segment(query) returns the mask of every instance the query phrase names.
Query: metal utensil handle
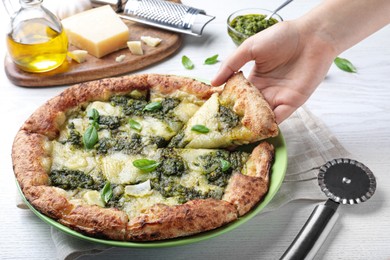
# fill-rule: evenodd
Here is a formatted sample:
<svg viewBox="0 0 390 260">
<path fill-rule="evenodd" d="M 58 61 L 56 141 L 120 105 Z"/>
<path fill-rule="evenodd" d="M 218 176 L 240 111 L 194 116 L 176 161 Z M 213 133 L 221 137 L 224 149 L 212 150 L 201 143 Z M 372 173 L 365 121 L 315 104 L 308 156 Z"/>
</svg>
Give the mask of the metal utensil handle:
<svg viewBox="0 0 390 260">
<path fill-rule="evenodd" d="M 283 260 L 295 260 L 312 259 L 315 255 L 319 249 L 336 222 L 338 215 L 336 211 L 339 204 L 329 200 L 323 205 L 316 206 L 309 218 L 299 233 L 290 246 L 280 259 Z"/>
<path fill-rule="evenodd" d="M 287 5 L 293 1 L 294 0 L 287 0 L 283 3 L 270 14 L 264 19 L 268 20 L 269 19 L 274 15 L 280 10 Z"/>
</svg>

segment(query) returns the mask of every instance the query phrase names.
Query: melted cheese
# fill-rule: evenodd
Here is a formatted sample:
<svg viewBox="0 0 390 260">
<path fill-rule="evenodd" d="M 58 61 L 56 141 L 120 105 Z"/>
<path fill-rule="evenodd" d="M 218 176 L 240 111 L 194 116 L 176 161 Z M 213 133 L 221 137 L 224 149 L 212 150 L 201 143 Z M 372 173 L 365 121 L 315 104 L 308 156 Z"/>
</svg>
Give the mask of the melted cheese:
<svg viewBox="0 0 390 260">
<path fill-rule="evenodd" d="M 54 141 L 52 144 L 53 148 L 52 153 L 52 169 L 62 169 L 79 170 L 88 173 L 92 174 L 96 173 L 97 167 L 96 160 L 94 154 L 90 151 L 82 149 L 75 149 L 72 145 L 68 144 L 62 144 L 58 142 Z"/>
<path fill-rule="evenodd" d="M 208 182 L 204 175 L 204 170 L 201 165 L 202 161 L 199 156 L 204 156 L 211 153 L 215 153 L 216 150 L 202 149 L 195 149 L 197 150 L 189 149 L 176 150 L 187 164 L 187 165 L 191 173 L 183 175 L 181 179 L 180 184 L 186 187 L 195 187 L 199 190 L 203 192 L 207 192 L 211 190 L 220 189 L 224 188 L 217 187 L 208 183 Z"/>
<path fill-rule="evenodd" d="M 137 183 L 141 181 L 145 181 L 151 177 L 151 175 L 147 173 L 141 171 L 132 164 L 133 160 L 144 158 L 143 156 L 139 155 L 128 155 L 120 152 L 116 152 L 109 155 L 105 156 L 100 159 L 101 169 L 103 174 L 111 183 L 120 184 L 128 184 Z"/>
<path fill-rule="evenodd" d="M 183 122 L 187 122 L 195 113 L 199 108 L 199 106 L 195 104 L 191 103 L 187 101 L 183 101 L 176 107 L 175 108 L 173 112 L 176 117 L 181 121 Z"/>
<path fill-rule="evenodd" d="M 99 112 L 99 115 L 110 116 L 123 116 L 123 113 L 120 106 L 113 106 L 109 103 L 108 102 L 94 101 L 96 102 L 92 102 L 86 109 L 87 113 L 94 108 L 95 109 Z"/>
<path fill-rule="evenodd" d="M 140 214 L 145 213 L 149 208 L 158 203 L 162 203 L 168 205 L 177 205 L 178 201 L 174 198 L 173 197 L 169 198 L 165 198 L 159 193 L 155 191 L 153 191 L 150 195 L 142 197 L 133 197 L 131 196 L 124 198 L 124 205 L 123 210 L 128 214 L 129 218 L 133 218 L 140 215 Z"/>
<path fill-rule="evenodd" d="M 97 205 L 104 208 L 105 204 L 101 198 L 100 192 L 93 190 L 89 190 L 91 191 L 86 191 L 83 196 L 83 200 L 89 205 Z"/>
<path fill-rule="evenodd" d="M 218 130 L 219 121 L 218 123 L 219 102 L 218 95 L 219 94 L 215 93 L 203 104 L 189 120 L 186 127 L 184 131 L 184 140 L 189 141 L 185 148 L 207 148 L 224 147 L 228 146 L 231 142 L 228 136 L 221 134 Z M 206 127 L 210 130 L 208 133 L 199 133 L 190 129 L 196 125 L 202 125 Z"/>
</svg>

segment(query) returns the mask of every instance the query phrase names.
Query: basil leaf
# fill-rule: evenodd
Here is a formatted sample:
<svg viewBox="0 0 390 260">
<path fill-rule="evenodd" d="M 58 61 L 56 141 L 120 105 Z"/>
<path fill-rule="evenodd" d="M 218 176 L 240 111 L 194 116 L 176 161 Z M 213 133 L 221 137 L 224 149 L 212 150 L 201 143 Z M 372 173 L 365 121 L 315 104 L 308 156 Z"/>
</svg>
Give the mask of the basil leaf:
<svg viewBox="0 0 390 260">
<path fill-rule="evenodd" d="M 100 191 L 100 195 L 102 200 L 105 204 L 112 198 L 113 194 L 113 190 L 110 182 L 106 182 L 102 190 Z"/>
<path fill-rule="evenodd" d="M 83 136 L 83 140 L 84 146 L 88 149 L 92 149 L 97 142 L 98 140 L 98 133 L 96 128 L 93 124 L 86 129 L 86 130 Z"/>
<path fill-rule="evenodd" d="M 208 58 L 204 61 L 205 64 L 210 65 L 214 64 L 218 62 L 218 57 L 219 55 L 217 54 Z"/>
<path fill-rule="evenodd" d="M 94 120 L 92 121 L 97 122 L 99 118 L 99 112 L 94 108 L 90 110 L 89 110 L 87 115 L 89 119 Z"/>
<path fill-rule="evenodd" d="M 155 101 L 157 102 L 152 102 L 146 105 L 143 110 L 146 111 L 144 110 L 149 111 L 153 111 L 158 110 L 162 108 L 162 103 L 159 101 Z"/>
<path fill-rule="evenodd" d="M 182 58 L 182 64 L 186 69 L 191 70 L 194 68 L 194 64 L 193 63 L 187 56 L 183 55 Z"/>
<path fill-rule="evenodd" d="M 132 119 L 129 119 L 130 128 L 135 129 L 133 130 L 141 131 L 142 127 L 142 125 L 138 122 Z"/>
<path fill-rule="evenodd" d="M 160 163 L 153 160 L 145 159 L 138 159 L 133 161 L 133 165 L 137 168 L 145 172 L 151 172 L 155 170 L 160 164 Z"/>
<path fill-rule="evenodd" d="M 336 57 L 334 61 L 337 67 L 344 71 L 354 73 L 358 72 L 357 71 L 356 67 L 348 60 L 343 58 L 337 57 Z"/>
<path fill-rule="evenodd" d="M 222 171 L 224 172 L 228 170 L 229 168 L 230 170 L 231 164 L 229 161 L 222 159 L 220 159 Z"/>
<path fill-rule="evenodd" d="M 206 126 L 202 125 L 195 125 L 190 129 L 193 131 L 201 133 L 208 133 L 209 131 L 209 130 Z"/>
</svg>

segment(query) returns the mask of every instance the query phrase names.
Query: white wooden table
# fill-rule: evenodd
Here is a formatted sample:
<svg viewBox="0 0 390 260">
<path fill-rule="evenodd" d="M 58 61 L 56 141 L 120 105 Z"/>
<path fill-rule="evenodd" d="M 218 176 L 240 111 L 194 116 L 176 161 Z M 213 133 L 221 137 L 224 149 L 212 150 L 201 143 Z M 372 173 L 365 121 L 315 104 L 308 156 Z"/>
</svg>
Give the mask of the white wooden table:
<svg viewBox="0 0 390 260">
<path fill-rule="evenodd" d="M 390 253 L 390 92 L 390 25 L 341 55 L 354 63 L 358 69 L 358 74 L 351 74 L 341 71 L 334 66 L 330 70 L 327 77 L 307 103 L 307 107 L 328 126 L 345 148 L 372 170 L 377 178 L 378 187 L 375 195 L 369 202 L 355 206 L 341 206 L 339 210 L 340 216 L 334 229 L 317 255 L 316 259 L 390 259 Z M 50 227 L 28 210 L 21 210 L 15 207 L 16 188 L 10 156 L 12 142 L 15 134 L 23 122 L 39 105 L 63 90 L 67 86 L 35 89 L 22 88 L 14 85 L 7 79 L 4 70 L 0 70 L 0 106 L 1 110 L 0 151 L 0 198 L 1 202 L 0 221 L 0 259 L 55 259 L 56 253 L 50 235 Z M 82 259 L 237 259 L 278 259 L 287 248 L 310 214 L 315 204 L 309 202 L 302 201 L 289 204 L 281 209 L 263 216 L 257 217 L 235 230 L 211 240 L 181 247 L 158 249 L 114 249 L 92 257 L 82 257 Z M 283 1 L 247 0 L 234 1 L 185 0 L 184 3 L 205 9 L 208 13 L 218 17 L 206 27 L 204 36 L 200 38 L 185 36 L 182 48 L 166 61 L 140 71 L 194 76 L 210 80 L 218 70 L 219 65 L 203 65 L 204 59 L 217 53 L 222 61 L 236 48 L 226 33 L 226 20 L 228 15 L 235 10 L 248 7 L 259 7 L 272 9 Z M 321 1 L 318 0 L 297 0 L 280 12 L 285 20 L 297 18 Z M 3 7 L 0 7 L 0 38 L 0 58 L 4 57 L 6 51 L 5 42 L 6 26 L 8 20 Z M 192 59 L 196 67 L 191 71 L 185 70 L 181 64 L 181 55 L 186 55 Z M 245 66 L 244 72 L 248 73 L 251 66 Z"/>
</svg>

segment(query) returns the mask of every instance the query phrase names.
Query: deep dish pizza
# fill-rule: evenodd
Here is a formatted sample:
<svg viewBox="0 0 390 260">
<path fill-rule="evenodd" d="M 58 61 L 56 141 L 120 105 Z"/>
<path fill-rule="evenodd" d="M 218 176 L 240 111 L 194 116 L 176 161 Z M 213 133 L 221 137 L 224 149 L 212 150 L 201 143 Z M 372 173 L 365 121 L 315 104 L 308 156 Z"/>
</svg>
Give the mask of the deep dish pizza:
<svg viewBox="0 0 390 260">
<path fill-rule="evenodd" d="M 230 78 L 224 86 L 213 87 L 196 80 L 178 76 L 151 74 L 137 75 L 106 79 L 79 84 L 69 88 L 37 109 L 24 124 L 15 137 L 12 154 L 15 175 L 25 197 L 34 208 L 64 225 L 89 236 L 122 241 L 146 241 L 161 240 L 190 235 L 217 228 L 233 221 L 250 211 L 267 193 L 269 185 L 269 174 L 274 154 L 274 147 L 264 139 L 278 135 L 278 128 L 272 111 L 260 92 L 238 72 Z M 240 149 L 243 145 L 257 143 L 253 150 Z"/>
</svg>

